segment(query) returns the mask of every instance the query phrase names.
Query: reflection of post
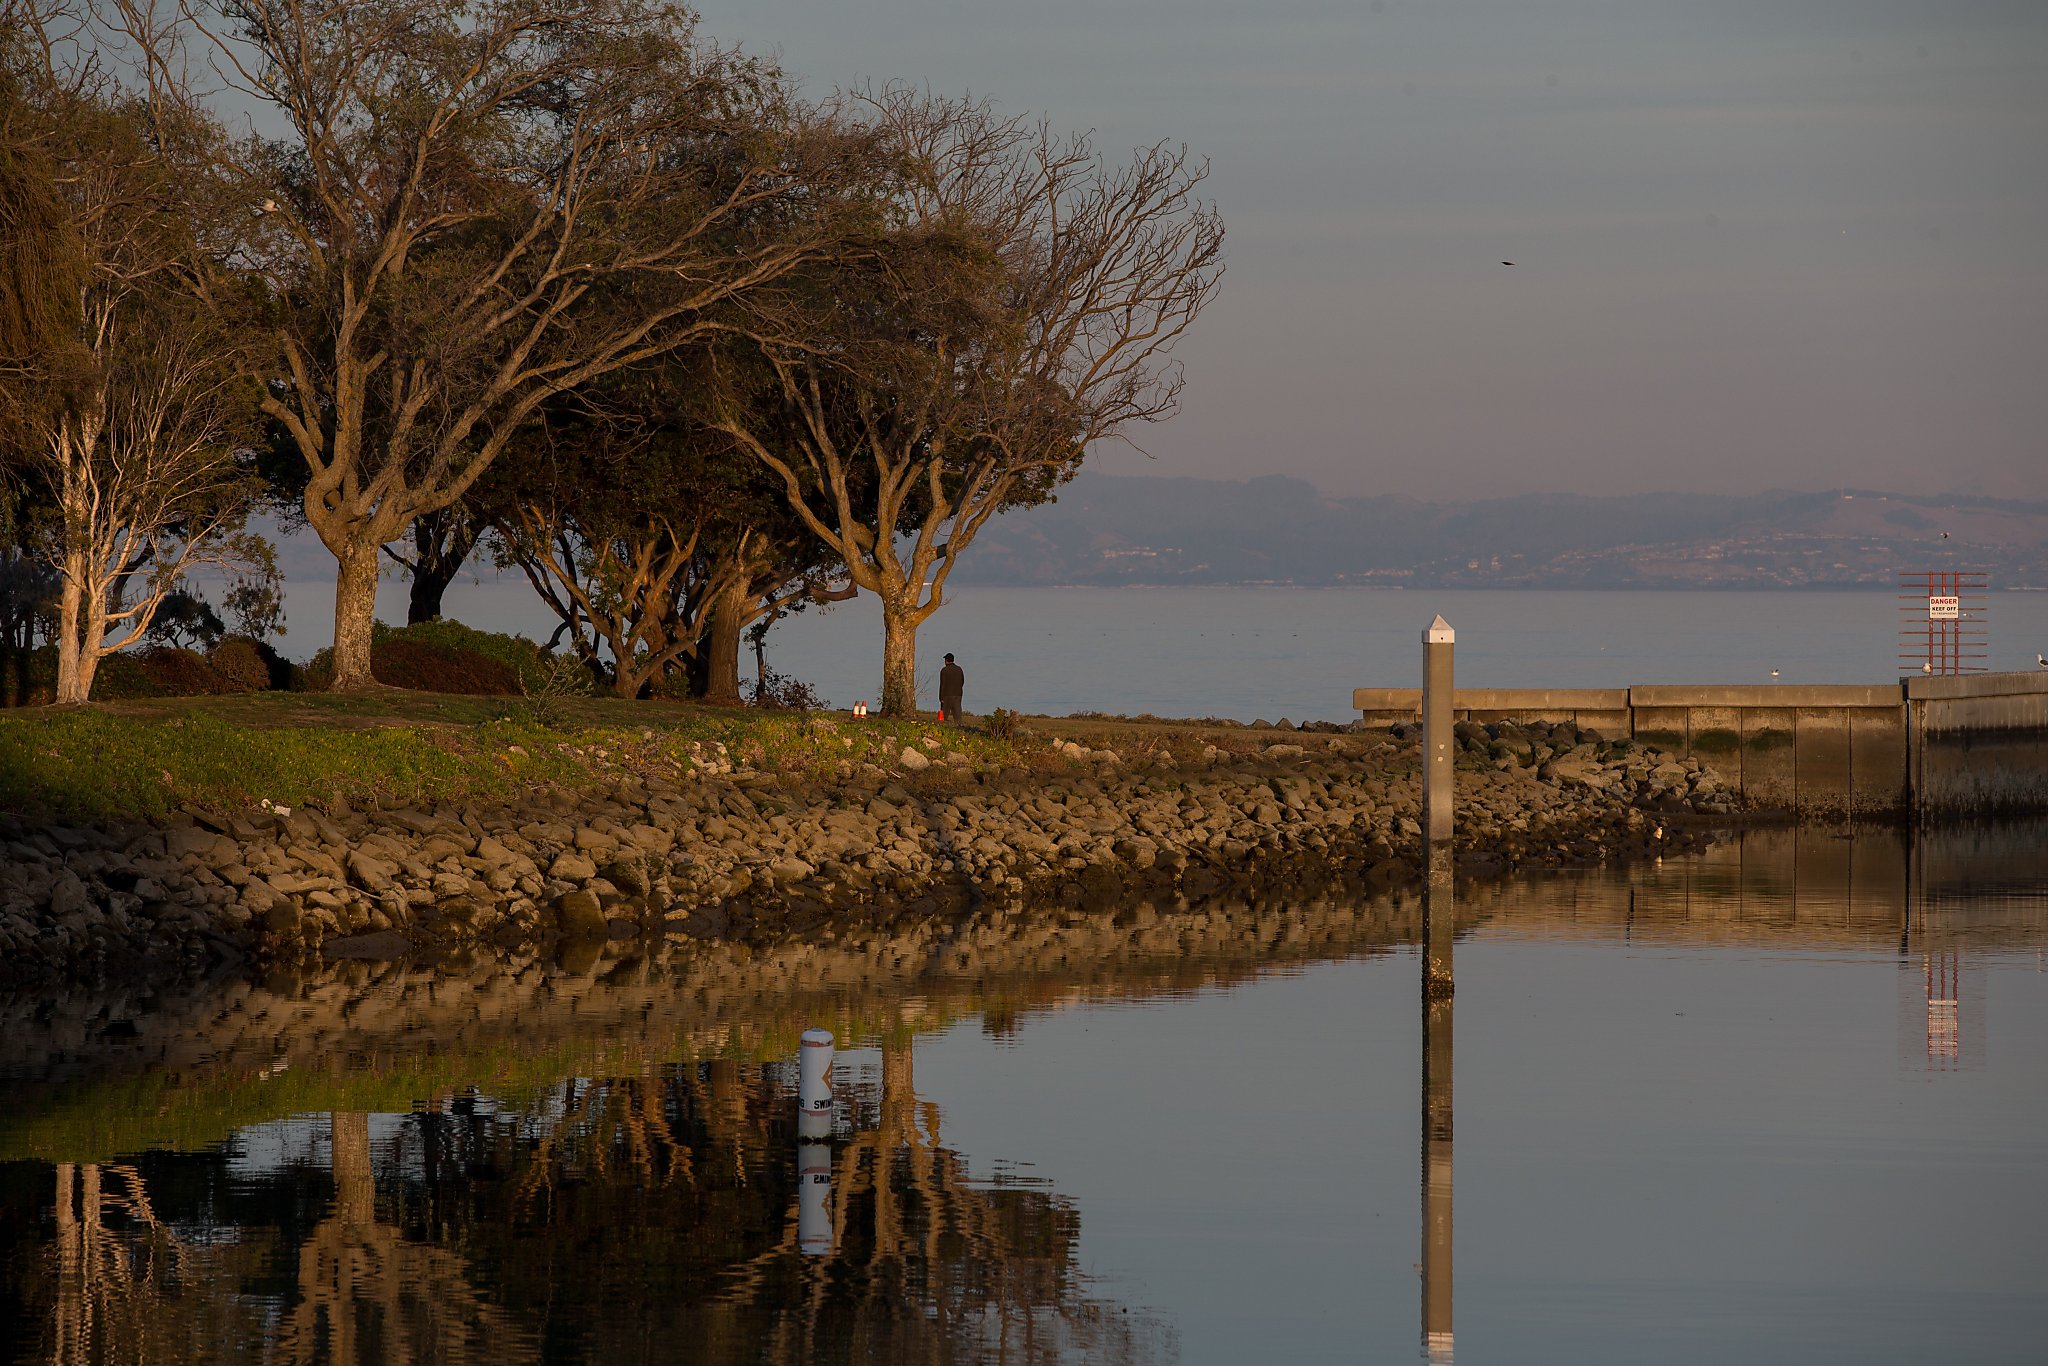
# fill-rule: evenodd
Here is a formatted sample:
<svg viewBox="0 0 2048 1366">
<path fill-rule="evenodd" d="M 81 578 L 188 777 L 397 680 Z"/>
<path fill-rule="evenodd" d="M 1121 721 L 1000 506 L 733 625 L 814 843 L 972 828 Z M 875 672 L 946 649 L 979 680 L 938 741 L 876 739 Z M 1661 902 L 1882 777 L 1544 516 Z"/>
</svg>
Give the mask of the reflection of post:
<svg viewBox="0 0 2048 1366">
<path fill-rule="evenodd" d="M 831 1207 L 832 1155 L 830 1147 L 825 1143 L 805 1142 L 797 1146 L 798 1189 L 798 1239 L 800 1251 L 807 1255 L 827 1255 L 834 1250 L 834 1233 Z"/>
<path fill-rule="evenodd" d="M 56 1168 L 56 1202 L 58 1269 L 54 1315 L 53 1364 L 85 1360 L 83 1296 L 83 1229 L 76 1215 L 73 1163 L 57 1163 Z"/>
<path fill-rule="evenodd" d="M 1449 1362 L 1453 1357 L 1453 1001 L 1447 994 L 1423 1000 L 1422 1113 L 1422 1338 L 1427 1360 Z"/>
</svg>

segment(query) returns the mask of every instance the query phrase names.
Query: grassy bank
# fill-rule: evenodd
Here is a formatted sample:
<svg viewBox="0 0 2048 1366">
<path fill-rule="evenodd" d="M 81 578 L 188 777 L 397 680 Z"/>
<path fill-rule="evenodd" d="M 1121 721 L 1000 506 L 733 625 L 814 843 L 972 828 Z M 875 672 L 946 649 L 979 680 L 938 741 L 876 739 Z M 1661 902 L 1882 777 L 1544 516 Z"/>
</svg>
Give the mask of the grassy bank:
<svg viewBox="0 0 2048 1366">
<path fill-rule="evenodd" d="M 517 699 L 392 691 L 365 696 L 277 693 L 137 700 L 76 708 L 0 711 L 0 810 L 44 819 L 159 821 L 186 802 L 214 809 L 244 808 L 266 801 L 285 806 L 409 806 L 441 800 L 495 800 L 550 783 L 571 788 L 614 782 L 626 774 L 672 778 L 727 757 L 746 767 L 828 778 L 843 764 L 883 763 L 906 742 L 931 736 L 983 766 L 1016 762 L 1018 746 L 975 729 L 872 718 L 856 723 L 836 715 L 709 708 L 682 704 L 581 697 L 562 703 L 558 726 L 542 726 Z"/>
</svg>

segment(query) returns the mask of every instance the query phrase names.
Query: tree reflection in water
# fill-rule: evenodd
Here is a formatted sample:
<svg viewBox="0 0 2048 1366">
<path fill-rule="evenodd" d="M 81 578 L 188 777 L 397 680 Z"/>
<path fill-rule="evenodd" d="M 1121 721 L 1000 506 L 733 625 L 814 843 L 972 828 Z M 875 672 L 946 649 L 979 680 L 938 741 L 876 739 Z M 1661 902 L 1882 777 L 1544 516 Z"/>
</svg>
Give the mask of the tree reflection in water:
<svg viewBox="0 0 2048 1366">
<path fill-rule="evenodd" d="M 963 1156 L 942 1144 L 938 1107 L 917 1098 L 908 1030 L 884 1040 L 879 1081 L 849 1088 L 832 1154 L 832 1254 L 808 1257 L 799 1249 L 793 1067 L 718 1061 L 647 1076 L 566 1080 L 517 1109 L 472 1092 L 377 1126 L 360 1111 L 327 1115 L 328 1171 L 293 1161 L 231 1175 L 232 1151 L 172 1158 L 175 1209 L 157 1210 L 138 1167 L 58 1167 L 57 1230 L 28 1306 L 45 1329 L 39 1359 L 55 1363 L 229 1361 L 292 1363 L 599 1361 L 1146 1362 L 1177 1356 L 1170 1328 L 1089 1294 L 1074 1264 L 1080 1218 L 1070 1201 L 1038 1185 L 973 1182 Z M 294 1216 L 309 1207 L 324 1174 L 333 1193 L 317 1221 Z"/>
</svg>

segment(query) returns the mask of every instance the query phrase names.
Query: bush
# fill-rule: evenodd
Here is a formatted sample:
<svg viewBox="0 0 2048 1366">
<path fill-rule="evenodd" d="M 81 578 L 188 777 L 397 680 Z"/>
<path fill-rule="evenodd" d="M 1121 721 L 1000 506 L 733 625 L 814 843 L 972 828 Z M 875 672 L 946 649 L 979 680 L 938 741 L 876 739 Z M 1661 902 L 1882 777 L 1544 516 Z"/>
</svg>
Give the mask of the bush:
<svg viewBox="0 0 2048 1366">
<path fill-rule="evenodd" d="M 387 685 L 423 691 L 480 695 L 515 695 L 548 685 L 551 656 L 525 638 L 478 631 L 458 623 L 439 620 L 400 628 L 375 623 L 372 634 L 371 667 L 374 678 Z M 326 691 L 332 683 L 333 653 L 330 647 L 317 652 L 290 685 L 298 691 Z"/>
<path fill-rule="evenodd" d="M 819 697 L 811 685 L 769 669 L 762 678 L 748 685 L 750 704 L 763 710 L 787 710 L 808 711 L 829 709 L 829 704 Z"/>
<path fill-rule="evenodd" d="M 194 650 L 180 647 L 159 647 L 138 652 L 133 657 L 135 663 L 160 696 L 199 696 L 216 694 L 232 690 L 211 668 L 205 656 Z M 114 659 L 122 656 L 114 655 L 101 662 L 102 671 Z"/>
<path fill-rule="evenodd" d="M 54 645 L 46 645 L 27 652 L 0 648 L 0 707 L 17 707 L 49 704 L 54 700 L 56 673 L 56 649 Z"/>
<path fill-rule="evenodd" d="M 398 687 L 421 691 L 475 695 L 516 695 L 519 691 L 519 675 L 502 661 L 469 651 L 444 650 L 412 640 L 394 640 L 372 647 L 372 672 L 381 682 Z"/>
<path fill-rule="evenodd" d="M 510 691 L 517 692 L 521 683 L 530 688 L 541 687 L 550 676 L 550 656 L 537 643 L 520 636 L 481 631 L 454 621 L 437 619 L 400 628 L 393 628 L 378 624 L 373 631 L 373 653 L 375 644 L 404 641 L 447 652 L 477 655 L 499 662 L 513 674 L 514 686 Z"/>
<path fill-rule="evenodd" d="M 207 654 L 206 660 L 225 692 L 267 691 L 276 686 L 277 671 L 272 665 L 273 658 L 281 665 L 282 660 L 262 642 L 246 636 L 230 636 L 219 641 Z"/>
</svg>

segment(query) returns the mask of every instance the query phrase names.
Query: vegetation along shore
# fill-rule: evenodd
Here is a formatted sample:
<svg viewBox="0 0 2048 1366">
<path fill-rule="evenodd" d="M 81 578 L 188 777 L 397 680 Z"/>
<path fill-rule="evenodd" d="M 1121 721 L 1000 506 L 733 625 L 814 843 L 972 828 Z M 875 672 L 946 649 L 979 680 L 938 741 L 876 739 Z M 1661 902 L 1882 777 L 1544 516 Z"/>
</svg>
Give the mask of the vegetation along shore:
<svg viewBox="0 0 2048 1366">
<path fill-rule="evenodd" d="M 1419 742 L 1413 729 L 995 716 L 964 725 L 583 698 L 552 704 L 391 691 L 367 696 L 284 694 L 140 701 L 0 720 L 0 972 L 13 978 L 202 974 L 226 962 L 278 965 L 319 957 L 461 957 L 497 951 L 586 953 L 609 942 L 688 937 L 767 943 L 857 919 L 883 923 L 1030 902 L 1105 909 L 1132 892 L 1183 903 L 1270 879 L 1396 885 L 1418 875 Z M 1685 815 L 1727 816 L 1734 804 L 1710 768 L 1574 726 L 1460 725 L 1459 867 L 1468 874 L 1584 862 L 1696 844 Z"/>
</svg>

